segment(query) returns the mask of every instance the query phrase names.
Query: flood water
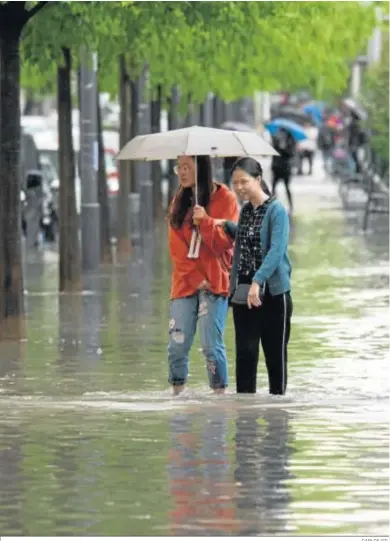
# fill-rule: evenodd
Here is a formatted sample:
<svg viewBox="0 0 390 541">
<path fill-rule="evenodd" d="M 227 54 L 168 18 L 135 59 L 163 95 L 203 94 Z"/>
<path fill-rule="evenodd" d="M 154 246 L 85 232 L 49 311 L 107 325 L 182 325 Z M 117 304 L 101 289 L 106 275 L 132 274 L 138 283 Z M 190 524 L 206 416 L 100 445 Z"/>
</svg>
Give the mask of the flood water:
<svg viewBox="0 0 390 541">
<path fill-rule="evenodd" d="M 28 340 L 20 344 L 0 345 L 0 533 L 4 535 L 316 535 L 325 534 L 388 535 L 389 522 L 388 236 L 385 231 L 364 238 L 338 208 L 339 203 L 325 185 L 322 196 L 309 184 L 294 193 L 301 200 L 292 224 L 292 245 L 294 314 L 289 352 L 289 385 L 286 397 L 268 397 L 264 362 L 260 361 L 258 395 L 237 397 L 234 393 L 234 342 L 230 313 L 226 336 L 232 385 L 226 397 L 213 397 L 206 385 L 206 373 L 197 341 L 193 347 L 189 392 L 186 397 L 172 398 L 167 383 L 166 347 L 168 327 L 169 262 L 163 225 L 156 239 L 146 239 L 147 247 L 135 249 L 130 266 L 102 270 L 100 275 L 87 278 L 83 295 L 57 295 L 57 265 L 53 253 L 29 258 L 27 282 Z"/>
</svg>

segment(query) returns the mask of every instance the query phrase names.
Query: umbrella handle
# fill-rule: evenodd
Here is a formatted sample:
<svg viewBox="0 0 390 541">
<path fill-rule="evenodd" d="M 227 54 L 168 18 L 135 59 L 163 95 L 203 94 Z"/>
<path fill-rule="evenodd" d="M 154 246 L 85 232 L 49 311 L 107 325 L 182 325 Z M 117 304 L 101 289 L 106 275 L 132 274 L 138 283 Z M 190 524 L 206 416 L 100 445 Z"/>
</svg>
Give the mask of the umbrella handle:
<svg viewBox="0 0 390 541">
<path fill-rule="evenodd" d="M 198 205 L 198 173 L 197 160 L 197 156 L 195 156 L 195 180 L 194 191 L 195 205 Z M 194 220 L 194 225 L 198 226 L 198 221 L 196 220 Z"/>
<path fill-rule="evenodd" d="M 201 242 L 201 236 L 198 229 L 194 229 L 192 232 L 190 245 L 189 250 L 187 256 L 190 259 L 198 259 L 199 257 L 200 248 Z"/>
<path fill-rule="evenodd" d="M 195 201 L 195 205 L 198 205 L 198 171 L 197 156 L 195 156 L 195 184 L 194 189 Z"/>
<path fill-rule="evenodd" d="M 189 250 L 187 256 L 188 258 L 193 259 L 194 259 L 194 254 L 197 237 L 197 230 L 193 229 L 192 232 Z"/>
</svg>

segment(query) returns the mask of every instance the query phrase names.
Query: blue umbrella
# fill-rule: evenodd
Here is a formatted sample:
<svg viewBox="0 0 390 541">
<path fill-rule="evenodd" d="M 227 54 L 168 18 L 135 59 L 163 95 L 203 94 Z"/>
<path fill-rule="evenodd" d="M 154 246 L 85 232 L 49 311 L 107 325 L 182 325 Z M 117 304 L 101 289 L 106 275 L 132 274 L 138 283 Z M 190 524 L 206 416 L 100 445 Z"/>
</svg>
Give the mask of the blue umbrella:
<svg viewBox="0 0 390 541">
<path fill-rule="evenodd" d="M 304 106 L 303 111 L 308 114 L 312 116 L 312 117 L 316 122 L 319 126 L 323 121 L 323 111 L 325 107 L 325 102 L 316 101 L 308 104 Z"/>
<path fill-rule="evenodd" d="M 300 141 L 304 140 L 308 138 L 304 130 L 300 125 L 293 121 L 282 118 L 277 118 L 265 124 L 265 127 L 270 133 L 273 137 L 277 133 L 280 128 L 283 128 L 290 132 L 292 136 L 296 141 Z"/>
</svg>

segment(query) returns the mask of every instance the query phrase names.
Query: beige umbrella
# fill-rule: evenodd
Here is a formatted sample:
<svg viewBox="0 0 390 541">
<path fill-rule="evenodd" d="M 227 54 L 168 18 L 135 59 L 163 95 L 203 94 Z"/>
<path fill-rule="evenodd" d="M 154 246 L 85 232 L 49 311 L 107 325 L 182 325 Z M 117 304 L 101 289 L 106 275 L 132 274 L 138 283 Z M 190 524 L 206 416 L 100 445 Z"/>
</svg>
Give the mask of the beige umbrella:
<svg viewBox="0 0 390 541">
<path fill-rule="evenodd" d="M 250 156 L 257 157 L 278 155 L 271 145 L 255 132 L 236 131 L 196 126 L 153 134 L 142 135 L 135 137 L 122 148 L 117 156 L 118 160 L 164 160 L 175 159 L 181 155 L 195 156 L 200 155 L 207 155 L 211 157 Z"/>
<path fill-rule="evenodd" d="M 206 155 L 212 157 L 239 157 L 250 156 L 257 157 L 278 155 L 274 148 L 255 132 L 237 131 L 196 126 L 159 133 L 136 136 L 121 149 L 116 158 L 120 160 L 144 160 L 148 161 L 167 160 L 173 160 L 180 156 L 195 156 Z M 194 231 L 191 241 L 188 257 L 196 259 L 199 255 L 201 238 L 198 231 Z M 195 204 L 198 204 L 198 195 L 197 185 L 195 185 Z M 197 179 L 197 170 L 195 170 L 195 179 Z"/>
</svg>

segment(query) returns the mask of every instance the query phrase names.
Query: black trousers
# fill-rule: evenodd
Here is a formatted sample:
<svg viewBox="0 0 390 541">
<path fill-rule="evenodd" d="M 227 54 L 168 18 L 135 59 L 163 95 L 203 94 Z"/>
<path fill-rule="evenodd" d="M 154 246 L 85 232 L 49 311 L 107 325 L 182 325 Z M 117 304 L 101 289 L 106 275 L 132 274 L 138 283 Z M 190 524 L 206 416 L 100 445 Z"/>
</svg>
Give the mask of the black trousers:
<svg viewBox="0 0 390 541">
<path fill-rule="evenodd" d="M 313 174 L 312 173 L 313 161 L 314 152 L 308 151 L 302 151 L 299 155 L 298 154 L 299 162 L 298 174 L 302 175 L 303 169 L 303 162 L 305 158 L 308 160 L 309 164 L 309 175 Z"/>
<path fill-rule="evenodd" d="M 280 181 L 284 182 L 286 192 L 290 208 L 291 209 L 293 208 L 293 204 L 292 195 L 290 188 L 290 183 L 291 175 L 290 171 L 282 170 L 272 170 L 272 191 L 273 195 L 275 195 L 277 183 Z"/>
<path fill-rule="evenodd" d="M 259 347 L 261 342 L 268 374 L 270 394 L 284 394 L 287 386 L 287 347 L 290 336 L 290 326 L 293 307 L 290 293 L 285 293 L 281 295 L 273 296 L 267 291 L 262 306 L 258 308 L 249 308 L 244 305 L 233 305 L 233 314 L 235 331 L 236 351 L 236 385 L 237 393 L 256 393 L 257 370 L 259 357 Z"/>
</svg>

